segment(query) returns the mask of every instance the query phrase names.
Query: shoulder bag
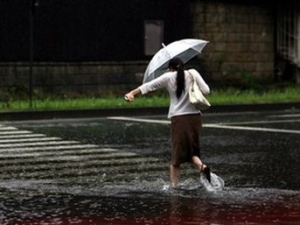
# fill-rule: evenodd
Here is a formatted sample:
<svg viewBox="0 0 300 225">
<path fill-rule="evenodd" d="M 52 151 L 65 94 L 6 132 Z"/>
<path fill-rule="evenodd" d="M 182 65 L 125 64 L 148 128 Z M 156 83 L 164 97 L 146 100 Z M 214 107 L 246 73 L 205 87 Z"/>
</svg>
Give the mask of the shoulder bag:
<svg viewBox="0 0 300 225">
<path fill-rule="evenodd" d="M 204 96 L 197 84 L 197 83 L 193 74 L 188 71 L 188 72 L 192 77 L 192 81 L 189 88 L 189 99 L 190 103 L 194 105 L 197 109 L 204 110 L 208 109 L 211 106 L 209 102 Z"/>
</svg>

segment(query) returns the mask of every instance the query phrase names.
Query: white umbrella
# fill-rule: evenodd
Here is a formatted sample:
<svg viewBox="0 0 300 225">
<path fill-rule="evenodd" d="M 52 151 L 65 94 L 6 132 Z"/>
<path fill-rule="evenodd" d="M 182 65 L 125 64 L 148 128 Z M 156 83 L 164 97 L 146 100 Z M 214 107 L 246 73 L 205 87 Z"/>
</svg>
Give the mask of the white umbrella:
<svg viewBox="0 0 300 225">
<path fill-rule="evenodd" d="M 164 73 L 168 68 L 168 64 L 169 60 L 175 57 L 179 57 L 184 63 L 186 62 L 201 52 L 202 50 L 208 42 L 204 40 L 198 39 L 185 39 L 173 42 L 166 46 L 163 43 L 163 48 L 158 51 L 153 57 L 150 62 L 144 74 L 143 83 L 149 82 Z"/>
</svg>

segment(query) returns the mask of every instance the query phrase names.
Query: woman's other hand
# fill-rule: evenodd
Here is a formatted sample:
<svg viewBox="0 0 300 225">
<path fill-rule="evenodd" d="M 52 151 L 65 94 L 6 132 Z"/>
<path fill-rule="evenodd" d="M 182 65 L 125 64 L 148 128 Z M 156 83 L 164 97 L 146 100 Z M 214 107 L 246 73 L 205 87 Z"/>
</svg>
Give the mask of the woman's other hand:
<svg viewBox="0 0 300 225">
<path fill-rule="evenodd" d="M 131 102 L 133 102 L 135 97 L 135 95 L 142 93 L 140 92 L 142 91 L 138 88 L 135 89 L 126 94 L 125 95 L 124 97 L 126 101 Z"/>
<path fill-rule="evenodd" d="M 125 97 L 125 100 L 129 102 L 133 102 L 134 100 L 134 95 L 130 92 L 126 94 L 125 93 L 124 99 Z"/>
</svg>

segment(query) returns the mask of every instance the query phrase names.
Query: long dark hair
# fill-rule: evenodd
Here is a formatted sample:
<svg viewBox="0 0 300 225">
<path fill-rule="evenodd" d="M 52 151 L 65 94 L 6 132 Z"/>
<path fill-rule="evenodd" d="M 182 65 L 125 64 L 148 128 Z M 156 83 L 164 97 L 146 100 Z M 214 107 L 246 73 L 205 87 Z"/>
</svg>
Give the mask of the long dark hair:
<svg viewBox="0 0 300 225">
<path fill-rule="evenodd" d="M 181 59 L 175 57 L 171 59 L 169 63 L 169 69 L 172 70 L 177 71 L 176 81 L 177 81 L 176 95 L 178 99 L 179 99 L 185 88 L 185 82 L 184 69 L 184 65 Z"/>
</svg>

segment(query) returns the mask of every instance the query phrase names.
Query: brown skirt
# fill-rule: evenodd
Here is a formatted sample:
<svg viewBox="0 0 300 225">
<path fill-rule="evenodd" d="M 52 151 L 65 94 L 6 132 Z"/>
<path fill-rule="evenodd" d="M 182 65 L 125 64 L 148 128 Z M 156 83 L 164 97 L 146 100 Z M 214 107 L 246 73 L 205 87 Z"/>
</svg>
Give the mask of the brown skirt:
<svg viewBox="0 0 300 225">
<path fill-rule="evenodd" d="M 188 115 L 176 116 L 171 118 L 171 127 L 172 145 L 172 149 L 171 164 L 174 166 L 178 166 L 182 163 L 191 162 L 193 156 L 198 156 L 200 159 L 200 153 L 199 136 L 202 126 L 202 119 L 200 114 L 190 114 Z"/>
</svg>

